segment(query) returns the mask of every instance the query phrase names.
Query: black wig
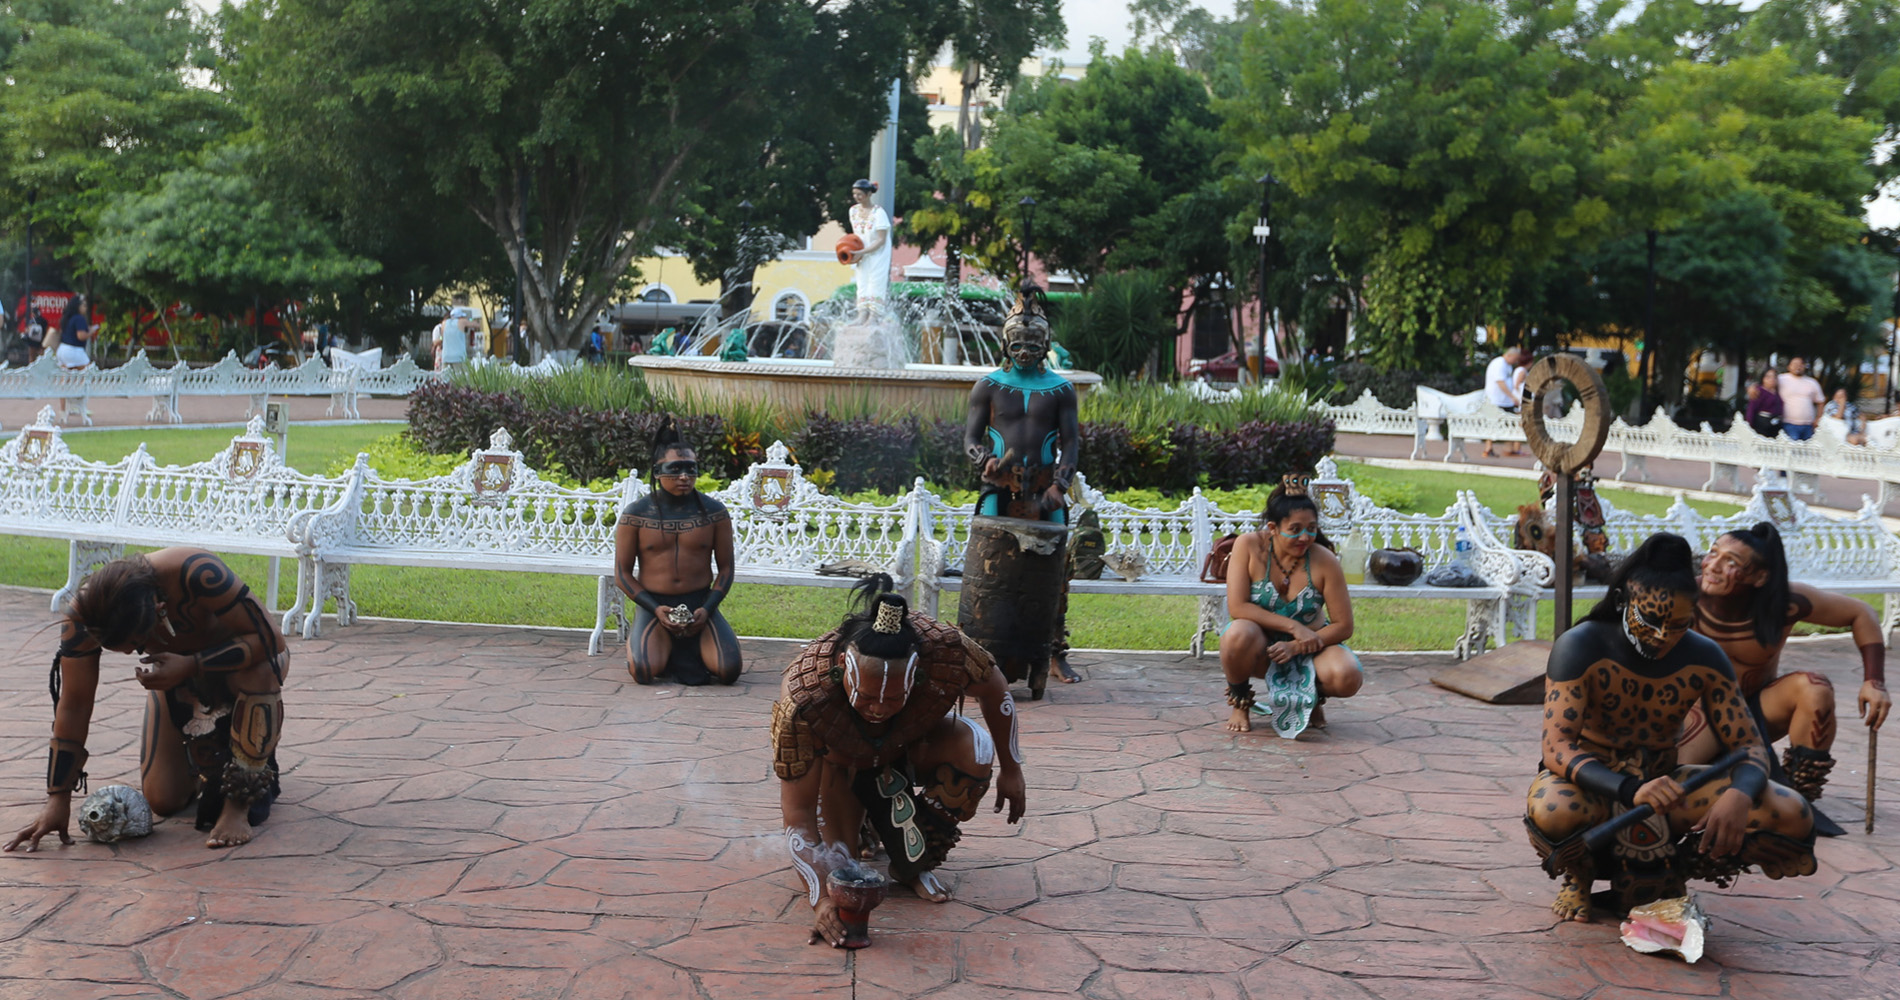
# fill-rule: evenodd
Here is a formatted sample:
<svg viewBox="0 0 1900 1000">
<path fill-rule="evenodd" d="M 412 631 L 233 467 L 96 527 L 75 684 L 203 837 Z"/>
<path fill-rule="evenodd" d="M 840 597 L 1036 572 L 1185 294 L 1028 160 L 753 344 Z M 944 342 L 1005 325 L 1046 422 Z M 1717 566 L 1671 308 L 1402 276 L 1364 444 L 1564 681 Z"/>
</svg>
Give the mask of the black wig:
<svg viewBox="0 0 1900 1000">
<path fill-rule="evenodd" d="M 1768 579 L 1757 590 L 1750 612 L 1755 637 L 1762 646 L 1772 648 L 1780 642 L 1788 619 L 1789 591 L 1789 573 L 1782 541 L 1777 528 L 1770 522 L 1762 520 L 1749 529 L 1727 532 L 1724 537 L 1734 538 L 1750 549 L 1761 566 L 1768 571 Z"/>
<path fill-rule="evenodd" d="M 908 617 L 908 602 L 901 596 L 893 592 L 895 584 L 889 574 L 877 573 L 866 577 L 853 588 L 851 610 L 840 625 L 840 639 L 846 645 L 856 648 L 860 653 L 888 661 L 902 660 L 918 649 L 918 636 Z M 874 627 L 880 608 L 895 605 L 900 624 L 897 632 L 879 632 Z"/>
<path fill-rule="evenodd" d="M 1631 585 L 1662 589 L 1677 593 L 1697 593 L 1698 577 L 1695 558 L 1690 545 L 1683 537 L 1672 533 L 1660 532 L 1649 537 L 1623 560 L 1609 581 L 1607 594 L 1577 622 L 1593 621 L 1616 624 L 1623 620 L 1623 609 Z"/>
</svg>

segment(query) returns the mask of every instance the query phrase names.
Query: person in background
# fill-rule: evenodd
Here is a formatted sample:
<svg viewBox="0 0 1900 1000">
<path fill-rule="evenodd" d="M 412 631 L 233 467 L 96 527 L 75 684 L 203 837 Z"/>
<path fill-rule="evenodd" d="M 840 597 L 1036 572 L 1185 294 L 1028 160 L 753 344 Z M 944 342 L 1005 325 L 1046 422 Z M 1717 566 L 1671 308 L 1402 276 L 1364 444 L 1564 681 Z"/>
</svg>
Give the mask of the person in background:
<svg viewBox="0 0 1900 1000">
<path fill-rule="evenodd" d="M 94 330 L 89 318 L 89 302 L 84 295 L 76 295 L 68 300 L 60 324 L 60 337 L 57 352 L 58 363 L 63 368 L 82 369 L 88 366 L 91 361 L 86 345 L 93 338 Z"/>
<path fill-rule="evenodd" d="M 1842 420 L 1846 424 L 1845 437 L 1846 443 L 1854 445 L 1865 445 L 1867 441 L 1867 422 L 1859 407 L 1848 399 L 1848 394 L 1845 388 L 1835 389 L 1833 397 L 1825 406 L 1824 416 Z"/>
<path fill-rule="evenodd" d="M 1491 361 L 1487 367 L 1485 378 L 1485 397 L 1488 402 L 1509 413 L 1518 413 L 1518 392 L 1523 376 L 1522 366 L 1528 359 L 1528 352 L 1521 347 L 1512 346 Z M 1494 451 L 1493 442 L 1484 441 L 1483 457 L 1497 457 Z M 1514 457 L 1524 454 L 1514 442 L 1508 456 Z"/>
<path fill-rule="evenodd" d="M 1784 404 L 1778 390 L 1778 375 L 1771 367 L 1761 375 L 1758 385 L 1751 387 L 1748 402 L 1744 412 L 1745 421 L 1755 432 L 1765 437 L 1776 437 L 1782 430 Z"/>
<path fill-rule="evenodd" d="M 1804 441 L 1812 439 L 1820 407 L 1827 401 L 1819 382 L 1805 374 L 1806 368 L 1804 358 L 1797 356 L 1789 359 L 1785 376 L 1778 379 L 1778 391 L 1782 406 L 1782 430 L 1790 440 Z"/>
</svg>

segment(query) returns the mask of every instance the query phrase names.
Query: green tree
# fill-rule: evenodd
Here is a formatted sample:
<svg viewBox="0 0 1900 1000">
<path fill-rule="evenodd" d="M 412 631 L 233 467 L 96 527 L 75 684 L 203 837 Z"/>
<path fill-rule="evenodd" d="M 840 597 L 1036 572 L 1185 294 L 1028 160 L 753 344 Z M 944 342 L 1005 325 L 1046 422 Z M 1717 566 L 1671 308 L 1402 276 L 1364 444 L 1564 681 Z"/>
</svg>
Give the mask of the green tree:
<svg viewBox="0 0 1900 1000">
<path fill-rule="evenodd" d="M 240 52 L 234 87 L 280 155 L 346 175 L 395 157 L 487 227 L 524 278 L 524 310 L 535 335 L 556 349 L 577 347 L 592 316 L 626 286 L 632 261 L 645 254 L 717 167 L 757 155 L 757 144 L 780 118 L 801 119 L 803 108 L 842 101 L 873 110 L 907 60 L 951 42 L 1014 52 L 1020 24 L 1043 25 L 1048 0 L 818 4 L 784 0 L 712 5 L 680 0 L 614 0 L 583 6 L 538 2 L 504 8 L 465 0 L 413 0 L 365 5 L 339 0 L 276 0 L 261 9 L 254 39 Z M 864 148 L 870 132 L 847 120 L 825 139 L 844 148 Z"/>
<path fill-rule="evenodd" d="M 173 301 L 186 301 L 206 311 L 231 311 L 255 304 L 335 291 L 378 268 L 373 262 L 339 252 L 330 236 L 312 219 L 261 194 L 250 168 L 254 150 L 234 145 L 208 153 L 201 164 L 166 173 L 149 193 L 120 195 L 101 214 L 89 251 L 93 265 L 142 294 L 158 309 Z"/>
<path fill-rule="evenodd" d="M 80 271 L 86 266 L 85 252 L 100 212 L 116 195 L 137 190 L 226 134 L 236 123 L 236 114 L 222 93 L 188 83 L 191 71 L 208 63 L 211 54 L 200 17 L 184 0 L 68 0 L 8 4 L 5 37 L 0 43 L 0 212 L 13 227 L 32 220 L 36 240 Z"/>
<path fill-rule="evenodd" d="M 1333 243 L 1346 257 L 1362 258 L 1367 311 L 1361 325 L 1374 361 L 1403 368 L 1450 364 L 1462 353 L 1455 335 L 1498 306 L 1515 270 L 1548 258 L 1569 242 L 1589 239 L 1605 226 L 1610 208 L 1588 189 L 1599 104 L 1591 94 L 1561 89 L 1569 44 L 1554 31 L 1513 38 L 1504 7 L 1473 0 L 1418 6 L 1397 0 L 1331 0 L 1307 8 L 1265 3 L 1242 51 L 1243 95 L 1224 105 L 1237 135 L 1249 148 L 1249 162 L 1273 170 L 1300 203 L 1295 209 L 1331 229 Z"/>
</svg>

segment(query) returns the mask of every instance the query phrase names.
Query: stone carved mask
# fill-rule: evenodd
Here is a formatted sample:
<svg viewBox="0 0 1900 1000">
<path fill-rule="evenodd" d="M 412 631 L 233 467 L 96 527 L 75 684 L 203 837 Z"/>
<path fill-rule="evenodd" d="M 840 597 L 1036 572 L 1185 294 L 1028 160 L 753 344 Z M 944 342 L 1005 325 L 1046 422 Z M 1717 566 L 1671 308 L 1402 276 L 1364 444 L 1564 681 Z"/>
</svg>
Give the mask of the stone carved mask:
<svg viewBox="0 0 1900 1000">
<path fill-rule="evenodd" d="M 1048 352 L 1051 339 L 1050 323 L 1042 308 L 1040 290 L 1029 285 L 1019 298 L 1016 306 L 1006 318 L 1002 327 L 1002 336 L 1013 368 L 1032 373 L 1042 366 Z"/>
</svg>

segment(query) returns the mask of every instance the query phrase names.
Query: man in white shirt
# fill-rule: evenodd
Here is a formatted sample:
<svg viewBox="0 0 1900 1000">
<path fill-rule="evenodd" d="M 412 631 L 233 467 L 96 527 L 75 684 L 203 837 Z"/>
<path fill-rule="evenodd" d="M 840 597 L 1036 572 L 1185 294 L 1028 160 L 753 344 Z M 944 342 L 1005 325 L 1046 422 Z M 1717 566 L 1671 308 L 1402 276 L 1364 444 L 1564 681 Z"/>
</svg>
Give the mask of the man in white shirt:
<svg viewBox="0 0 1900 1000">
<path fill-rule="evenodd" d="M 1528 352 L 1520 347 L 1512 346 L 1491 361 L 1487 367 L 1485 378 L 1485 396 L 1488 402 L 1507 412 L 1516 413 L 1519 405 L 1518 392 L 1524 373 L 1521 367 L 1528 358 Z M 1483 457 L 1496 457 L 1492 441 L 1484 441 Z M 1524 454 L 1514 442 L 1508 456 L 1515 457 Z"/>
<path fill-rule="evenodd" d="M 1827 401 L 1819 381 L 1805 375 L 1805 359 L 1797 356 L 1789 359 L 1786 374 L 1779 379 L 1778 392 L 1783 404 L 1781 431 L 1792 441 L 1806 441 L 1813 437 L 1820 409 Z"/>
</svg>

